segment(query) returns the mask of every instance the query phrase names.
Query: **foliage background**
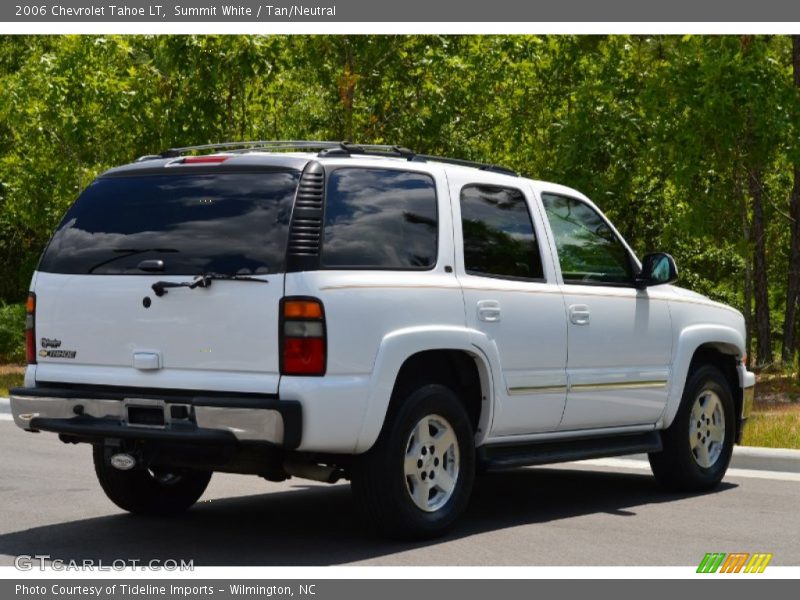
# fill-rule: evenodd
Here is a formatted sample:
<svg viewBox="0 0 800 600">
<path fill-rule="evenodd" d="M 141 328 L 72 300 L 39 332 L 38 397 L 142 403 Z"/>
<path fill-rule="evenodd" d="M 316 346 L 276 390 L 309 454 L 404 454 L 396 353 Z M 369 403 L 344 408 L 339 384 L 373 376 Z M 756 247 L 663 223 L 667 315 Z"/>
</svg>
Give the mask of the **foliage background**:
<svg viewBox="0 0 800 600">
<path fill-rule="evenodd" d="M 800 274 L 799 216 L 800 42 L 787 36 L 134 36 L 0 36 L 0 302 L 21 303 L 40 253 L 64 211 L 86 185 L 103 169 L 173 146 L 239 139 L 336 139 L 405 145 L 417 151 L 501 163 L 535 178 L 554 180 L 583 190 L 605 210 L 639 254 L 659 249 L 673 253 L 681 269 L 682 285 L 741 309 L 748 320 L 753 359 L 762 366 L 796 361 L 797 291 Z M 18 307 L 0 307 L 0 356 L 14 357 L 21 312 Z"/>
</svg>

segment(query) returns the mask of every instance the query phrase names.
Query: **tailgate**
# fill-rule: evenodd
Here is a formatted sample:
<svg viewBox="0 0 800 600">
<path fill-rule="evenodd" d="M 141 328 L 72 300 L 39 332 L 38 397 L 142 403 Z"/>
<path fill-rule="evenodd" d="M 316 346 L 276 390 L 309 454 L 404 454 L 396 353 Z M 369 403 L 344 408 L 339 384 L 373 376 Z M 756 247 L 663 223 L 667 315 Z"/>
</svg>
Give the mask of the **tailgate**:
<svg viewBox="0 0 800 600">
<path fill-rule="evenodd" d="M 37 353 L 36 381 L 185 389 L 276 393 L 278 388 L 278 317 L 284 282 L 284 259 L 289 217 L 299 174 L 292 172 L 249 173 L 219 172 L 102 178 L 87 189 L 66 215 L 44 255 L 35 279 Z M 208 287 L 175 287 L 158 296 L 152 287 L 157 282 L 186 283 L 206 274 L 241 279 L 212 279 Z"/>
</svg>

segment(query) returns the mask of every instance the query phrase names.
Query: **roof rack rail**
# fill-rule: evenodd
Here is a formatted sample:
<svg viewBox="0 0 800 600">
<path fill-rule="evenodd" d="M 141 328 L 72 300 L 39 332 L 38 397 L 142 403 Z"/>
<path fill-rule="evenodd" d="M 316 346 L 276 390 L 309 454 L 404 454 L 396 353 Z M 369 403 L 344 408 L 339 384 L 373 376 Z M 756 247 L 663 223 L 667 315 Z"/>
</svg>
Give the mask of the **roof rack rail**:
<svg viewBox="0 0 800 600">
<path fill-rule="evenodd" d="M 338 147 L 325 149 L 320 152 L 320 156 L 345 155 L 359 154 L 377 156 L 394 156 L 404 158 L 410 161 L 419 162 L 438 162 L 474 168 L 518 177 L 518 173 L 512 169 L 498 165 L 462 159 L 443 157 L 435 155 L 419 154 L 407 148 L 395 145 L 373 145 L 353 144 L 346 142 L 341 142 Z"/>
<path fill-rule="evenodd" d="M 342 142 L 302 140 L 259 140 L 255 141 L 237 141 L 170 148 L 162 152 L 158 157 L 165 158 L 175 158 L 191 152 L 210 150 L 235 150 L 246 151 L 260 149 L 266 150 L 271 149 L 277 150 L 296 149 L 314 149 L 319 150 L 329 148 L 339 147 Z"/>
<path fill-rule="evenodd" d="M 320 152 L 320 156 L 348 156 L 354 154 L 378 156 L 387 156 L 405 158 L 409 160 L 417 154 L 410 149 L 397 145 L 363 144 L 356 144 L 349 142 L 337 142 L 336 146 L 323 149 Z"/>
<path fill-rule="evenodd" d="M 499 165 L 468 160 L 416 153 L 412 150 L 398 145 L 366 144 L 358 144 L 342 141 L 294 140 L 260 140 L 256 141 L 237 141 L 170 148 L 157 155 L 148 155 L 140 157 L 136 162 L 161 158 L 176 158 L 188 153 L 210 150 L 225 150 L 235 152 L 300 150 L 317 150 L 320 157 L 363 155 L 372 156 L 395 157 L 417 162 L 438 162 L 468 167 L 514 176 L 520 176 L 516 171 Z"/>
<path fill-rule="evenodd" d="M 418 154 L 409 160 L 424 162 L 430 161 L 475 168 L 481 170 L 519 177 L 519 173 L 509 168 L 494 164 L 455 158 L 444 157 L 433 155 Z"/>
<path fill-rule="evenodd" d="M 325 156 L 361 154 L 375 156 L 391 156 L 405 158 L 410 161 L 421 162 L 439 162 L 468 167 L 514 176 L 520 176 L 517 172 L 509 168 L 493 164 L 454 158 L 443 157 L 435 155 L 419 154 L 405 147 L 394 145 L 354 144 L 347 142 L 341 142 L 338 146 L 322 150 L 319 156 Z"/>
</svg>

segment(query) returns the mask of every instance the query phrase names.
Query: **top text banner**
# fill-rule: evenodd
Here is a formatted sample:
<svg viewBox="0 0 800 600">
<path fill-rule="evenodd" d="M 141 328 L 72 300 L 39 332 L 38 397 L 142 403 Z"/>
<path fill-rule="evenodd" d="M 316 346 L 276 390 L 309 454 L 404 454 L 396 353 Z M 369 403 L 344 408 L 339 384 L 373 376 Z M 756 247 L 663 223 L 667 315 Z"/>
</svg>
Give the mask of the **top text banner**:
<svg viewBox="0 0 800 600">
<path fill-rule="evenodd" d="M 309 3 L 293 3 L 280 0 L 233 0 L 227 3 L 216 0 L 155 0 L 151 2 L 136 0 L 123 1 L 71 0 L 50 1 L 4 0 L 0 5 L 0 22 L 256 22 L 709 22 L 800 22 L 800 2 L 787 0 L 620 0 L 405 0 L 398 2 L 379 0 L 313 0 Z"/>
</svg>

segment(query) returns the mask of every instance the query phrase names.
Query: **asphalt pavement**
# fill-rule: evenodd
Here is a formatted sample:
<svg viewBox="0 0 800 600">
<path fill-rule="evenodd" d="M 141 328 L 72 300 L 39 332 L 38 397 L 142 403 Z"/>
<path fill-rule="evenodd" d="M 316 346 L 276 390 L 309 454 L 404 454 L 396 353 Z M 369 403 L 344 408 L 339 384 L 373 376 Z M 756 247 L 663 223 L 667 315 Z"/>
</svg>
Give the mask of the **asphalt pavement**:
<svg viewBox="0 0 800 600">
<path fill-rule="evenodd" d="M 104 563 L 119 559 L 193 559 L 195 566 L 308 565 L 378 564 L 383 565 L 633 565 L 678 566 L 698 564 L 706 552 L 773 552 L 772 565 L 800 565 L 800 472 L 763 470 L 737 456 L 737 464 L 715 492 L 698 495 L 669 493 L 658 487 L 642 459 L 608 459 L 525 469 L 480 477 L 467 513 L 449 537 L 424 543 L 399 543 L 378 539 L 362 528 L 347 484 L 327 485 L 293 479 L 279 484 L 248 476 L 215 474 L 203 500 L 185 515 L 170 519 L 142 518 L 123 513 L 107 500 L 95 480 L 89 445 L 63 445 L 54 434 L 26 434 L 14 425 L 0 402 L 0 565 L 10 565 L 18 554 L 46 554 L 61 560 L 101 559 Z M 774 461 L 779 468 L 791 464 Z"/>
</svg>

